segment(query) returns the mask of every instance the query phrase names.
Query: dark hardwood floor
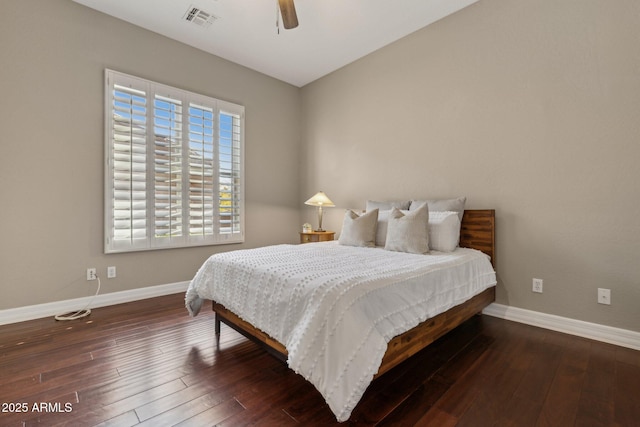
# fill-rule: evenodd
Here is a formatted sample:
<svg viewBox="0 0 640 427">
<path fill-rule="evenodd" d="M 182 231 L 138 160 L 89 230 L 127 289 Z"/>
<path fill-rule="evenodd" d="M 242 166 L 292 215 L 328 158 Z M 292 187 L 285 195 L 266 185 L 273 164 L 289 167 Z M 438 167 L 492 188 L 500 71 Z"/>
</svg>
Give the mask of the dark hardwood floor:
<svg viewBox="0 0 640 427">
<path fill-rule="evenodd" d="M 60 323 L 48 318 L 0 327 L 0 426 L 62 425 L 77 426 L 155 426 L 339 425 L 315 388 L 267 353 L 223 324 L 219 343 L 214 338 L 213 314 L 206 307 L 198 317 L 190 319 L 184 308 L 182 294 L 97 309 L 86 319 Z M 477 316 L 371 384 L 347 425 L 425 426 L 640 426 L 640 352 L 485 316 Z"/>
</svg>

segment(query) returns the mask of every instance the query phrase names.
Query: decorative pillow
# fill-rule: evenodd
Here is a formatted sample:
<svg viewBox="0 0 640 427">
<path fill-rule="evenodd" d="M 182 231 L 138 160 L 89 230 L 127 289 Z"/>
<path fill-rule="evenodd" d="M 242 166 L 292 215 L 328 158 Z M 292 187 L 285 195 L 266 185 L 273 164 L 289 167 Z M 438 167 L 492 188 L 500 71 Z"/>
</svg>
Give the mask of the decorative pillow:
<svg viewBox="0 0 640 427">
<path fill-rule="evenodd" d="M 432 210 L 429 214 L 429 247 L 433 250 L 445 252 L 453 252 L 459 244 L 460 232 L 461 224 L 457 212 L 449 211 L 440 211 L 434 212 Z"/>
<path fill-rule="evenodd" d="M 345 214 L 342 230 L 338 240 L 340 244 L 350 246 L 374 247 L 375 243 L 378 213 L 378 208 L 360 215 L 349 209 Z"/>
<path fill-rule="evenodd" d="M 381 210 L 378 214 L 378 219 L 376 235 L 376 246 L 384 247 L 386 242 L 386 237 L 387 233 L 389 216 L 392 210 Z M 405 212 L 409 212 L 406 209 Z"/>
<path fill-rule="evenodd" d="M 417 200 L 412 200 L 409 209 L 414 210 L 421 206 L 423 204 L 427 204 L 430 212 L 441 211 L 454 211 L 458 213 L 459 219 L 461 222 L 463 216 L 466 199 L 466 197 L 461 197 L 453 199 L 439 199 Z"/>
<path fill-rule="evenodd" d="M 410 201 L 377 201 L 367 200 L 366 205 L 366 212 L 375 209 L 379 209 L 379 211 L 383 211 L 390 210 L 394 207 L 403 210 L 408 210 L 410 205 Z"/>
<path fill-rule="evenodd" d="M 429 214 L 428 207 L 426 204 L 413 211 L 405 211 L 405 213 L 396 208 L 392 209 L 389 215 L 387 233 L 385 246 L 385 250 L 404 252 L 419 254 L 425 254 L 429 252 L 429 241 L 428 226 Z"/>
</svg>

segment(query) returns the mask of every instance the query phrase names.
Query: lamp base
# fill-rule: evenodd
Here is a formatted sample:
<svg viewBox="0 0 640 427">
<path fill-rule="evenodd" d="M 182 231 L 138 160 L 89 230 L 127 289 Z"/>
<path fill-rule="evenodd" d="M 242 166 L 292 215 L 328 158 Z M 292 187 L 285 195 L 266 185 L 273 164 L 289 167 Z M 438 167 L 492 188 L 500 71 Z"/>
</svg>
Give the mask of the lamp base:
<svg viewBox="0 0 640 427">
<path fill-rule="evenodd" d="M 325 232 L 326 230 L 319 228 L 314 230 L 316 232 Z"/>
</svg>

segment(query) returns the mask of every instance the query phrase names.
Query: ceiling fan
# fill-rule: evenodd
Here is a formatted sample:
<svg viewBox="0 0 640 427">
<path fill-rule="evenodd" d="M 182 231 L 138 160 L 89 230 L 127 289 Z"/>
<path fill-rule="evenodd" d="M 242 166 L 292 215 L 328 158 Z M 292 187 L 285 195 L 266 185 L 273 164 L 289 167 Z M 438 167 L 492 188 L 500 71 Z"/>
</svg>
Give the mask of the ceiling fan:
<svg viewBox="0 0 640 427">
<path fill-rule="evenodd" d="M 294 3 L 294 0 L 278 0 L 280 11 L 282 17 L 283 25 L 285 29 L 290 29 L 298 27 L 298 21 Z"/>
</svg>

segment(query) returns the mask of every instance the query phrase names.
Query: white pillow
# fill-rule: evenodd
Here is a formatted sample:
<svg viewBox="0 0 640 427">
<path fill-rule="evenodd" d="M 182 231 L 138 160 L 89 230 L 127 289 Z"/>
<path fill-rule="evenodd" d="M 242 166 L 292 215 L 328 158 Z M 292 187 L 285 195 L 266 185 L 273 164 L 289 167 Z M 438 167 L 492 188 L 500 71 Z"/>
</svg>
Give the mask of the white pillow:
<svg viewBox="0 0 640 427">
<path fill-rule="evenodd" d="M 386 240 L 384 249 L 386 250 L 419 254 L 425 254 L 429 252 L 429 239 L 428 226 L 429 214 L 428 207 L 426 204 L 415 210 L 403 212 L 397 208 L 393 208 L 389 215 Z"/>
<path fill-rule="evenodd" d="M 403 210 L 408 210 L 410 205 L 411 201 L 408 200 L 404 201 L 380 201 L 366 200 L 366 212 L 374 209 L 378 209 L 381 211 L 390 210 L 394 207 Z"/>
<path fill-rule="evenodd" d="M 392 210 L 383 210 L 378 212 L 378 219 L 376 235 L 376 246 L 384 247 L 386 242 L 386 237 L 387 233 L 389 216 Z"/>
<path fill-rule="evenodd" d="M 445 252 L 451 252 L 456 249 L 459 243 L 461 223 L 457 212 L 449 211 L 431 211 L 429 214 L 429 247 L 433 250 Z"/>
<path fill-rule="evenodd" d="M 354 246 L 375 247 L 376 234 L 378 214 L 378 208 L 361 215 L 359 215 L 352 210 L 349 210 L 345 213 L 342 230 L 338 240 L 339 244 L 350 246 Z"/>
<path fill-rule="evenodd" d="M 459 220 L 462 221 L 463 214 L 466 201 L 466 197 L 460 197 L 453 199 L 439 199 L 417 200 L 412 200 L 409 209 L 414 210 L 423 204 L 428 204 L 429 212 L 442 211 L 453 211 L 458 212 Z"/>
</svg>

